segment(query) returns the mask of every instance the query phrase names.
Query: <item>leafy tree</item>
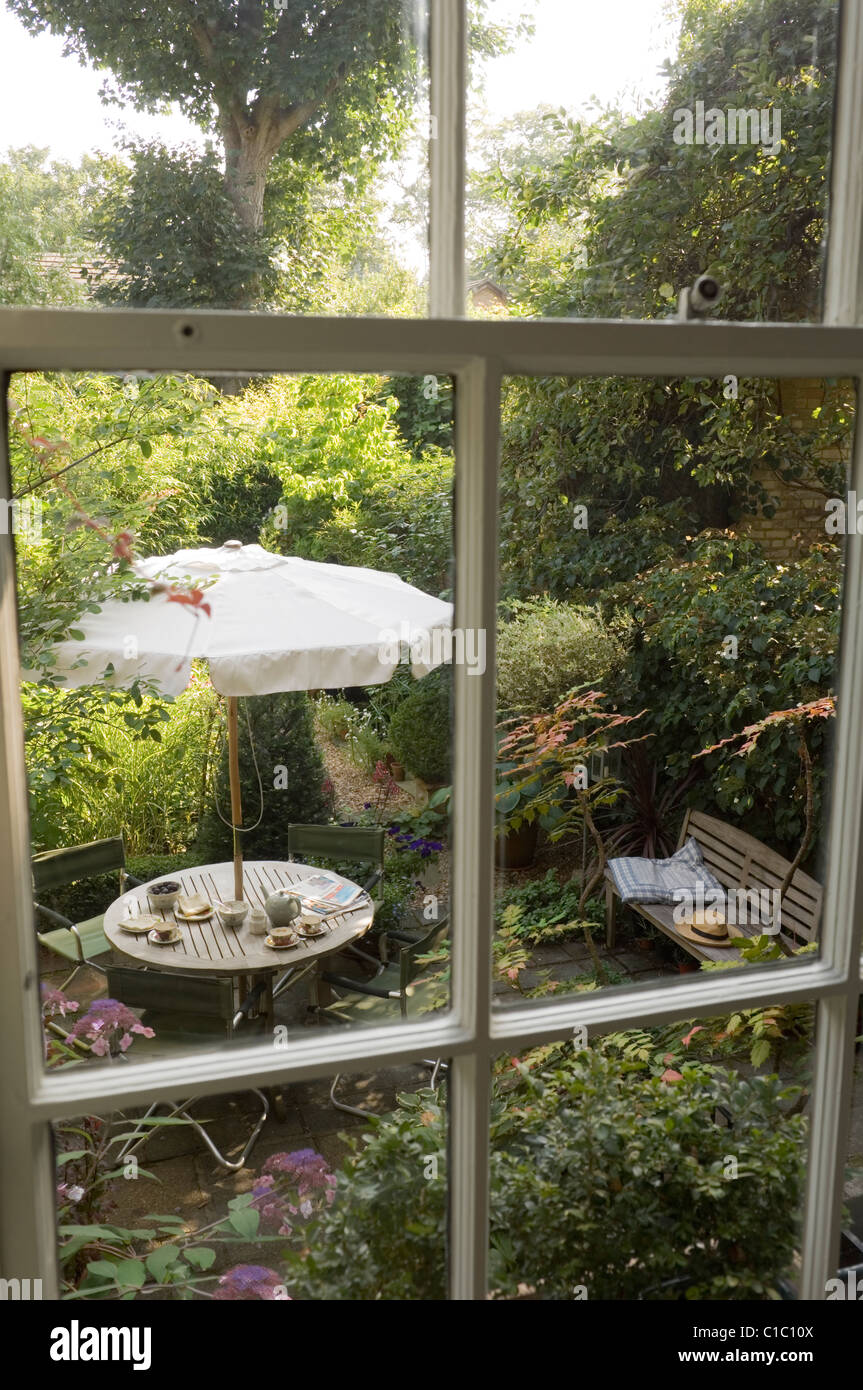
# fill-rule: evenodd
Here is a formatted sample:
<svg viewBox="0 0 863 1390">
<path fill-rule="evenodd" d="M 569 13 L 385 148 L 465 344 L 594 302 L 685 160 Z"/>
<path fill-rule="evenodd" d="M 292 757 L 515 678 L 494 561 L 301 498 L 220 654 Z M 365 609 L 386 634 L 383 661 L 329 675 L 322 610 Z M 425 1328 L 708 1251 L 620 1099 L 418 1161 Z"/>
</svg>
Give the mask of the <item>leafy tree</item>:
<svg viewBox="0 0 863 1390">
<path fill-rule="evenodd" d="M 157 5 L 117 6 L 113 0 L 10 0 L 10 6 L 30 31 L 62 34 L 69 54 L 107 73 L 103 99 L 154 112 L 173 102 L 220 146 L 225 194 L 245 235 L 238 239 L 212 187 L 212 157 L 202 157 L 203 212 L 213 218 L 209 230 L 191 228 L 191 264 L 197 263 L 202 238 L 227 236 L 215 265 L 216 288 L 224 289 L 224 261 L 235 258 L 236 304 L 266 300 L 266 278 L 252 273 L 243 283 L 240 271 L 250 255 L 254 261 L 264 229 L 268 184 L 286 181 L 296 207 L 303 208 L 306 181 L 337 180 L 346 209 L 364 193 L 381 162 L 397 152 L 410 126 L 422 59 L 420 34 L 394 0 L 321 0 L 278 6 L 255 0 L 163 0 Z M 160 197 L 160 180 L 150 190 L 144 181 L 153 162 L 166 175 L 171 157 L 151 151 L 137 157 L 138 172 L 128 187 L 129 216 L 135 217 L 142 202 L 145 223 Z M 485 21 L 486 0 L 474 0 L 473 46 L 479 55 L 507 46 L 510 31 Z M 176 189 L 181 205 L 189 206 L 189 190 Z M 161 295 L 169 294 L 170 280 L 161 286 Z M 185 259 L 177 246 L 171 260 Z M 200 302 L 213 302 L 211 288 Z M 180 154 L 178 175 L 187 159 Z"/>
<path fill-rule="evenodd" d="M 678 289 L 708 271 L 726 287 L 721 314 L 730 319 L 809 319 L 818 315 L 835 74 L 835 5 L 829 0 L 688 0 L 680 4 L 681 32 L 678 54 L 667 70 L 668 88 L 659 107 L 634 120 L 611 110 L 592 122 L 544 113 L 550 136 L 507 146 L 480 188 L 485 201 L 498 197 L 505 211 L 492 223 L 497 239 L 475 253 L 480 264 L 506 285 L 516 314 L 660 318 L 674 312 Z M 829 493 L 836 485 L 849 435 L 849 405 L 844 396 L 798 434 L 782 416 L 776 382 L 738 382 L 737 397 L 725 398 L 723 381 L 618 379 L 565 381 L 510 382 L 505 399 L 502 493 L 502 561 L 508 590 L 521 594 L 542 588 L 562 597 L 632 575 L 703 528 L 733 525 L 743 513 L 771 508 L 769 491 L 752 481 L 756 465 Z M 675 112 L 699 101 L 721 108 L 781 110 L 782 145 L 775 153 L 750 144 L 677 144 Z M 573 526 L 577 505 L 587 508 L 587 528 Z M 839 465 L 826 459 L 839 440 Z"/>
<path fill-rule="evenodd" d="M 0 304 L 17 305 L 75 304 L 84 301 L 85 288 L 71 277 L 69 265 L 92 254 L 94 249 L 85 232 L 83 201 L 96 175 L 97 162 L 86 157 L 78 167 L 64 161 L 48 161 L 48 151 L 31 146 L 10 150 L 0 166 Z M 61 259 L 46 261 L 47 252 Z"/>
<path fill-rule="evenodd" d="M 112 304 L 124 303 L 138 307 L 230 307 L 241 301 L 253 280 L 263 295 L 272 290 L 274 274 L 265 237 L 243 224 L 226 190 L 216 151 L 211 145 L 202 153 L 190 147 L 169 150 L 156 142 L 127 144 L 128 164 L 115 161 L 92 211 L 92 233 L 104 251 L 88 276 L 98 300 Z"/>
</svg>

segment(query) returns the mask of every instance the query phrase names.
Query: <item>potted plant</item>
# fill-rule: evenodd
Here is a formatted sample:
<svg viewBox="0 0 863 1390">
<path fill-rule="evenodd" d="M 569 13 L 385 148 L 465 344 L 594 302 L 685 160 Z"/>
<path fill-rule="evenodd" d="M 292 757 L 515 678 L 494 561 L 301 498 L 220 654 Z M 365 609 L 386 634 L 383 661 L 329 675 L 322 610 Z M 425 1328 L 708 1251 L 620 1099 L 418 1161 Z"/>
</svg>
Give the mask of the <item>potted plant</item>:
<svg viewBox="0 0 863 1390">
<path fill-rule="evenodd" d="M 534 803 L 542 790 L 542 780 L 538 775 L 523 781 L 515 781 L 512 776 L 517 770 L 517 763 L 498 761 L 498 778 L 495 791 L 496 825 L 495 834 L 495 861 L 498 868 L 516 869 L 529 867 L 534 861 L 538 840 L 541 818 Z"/>
</svg>

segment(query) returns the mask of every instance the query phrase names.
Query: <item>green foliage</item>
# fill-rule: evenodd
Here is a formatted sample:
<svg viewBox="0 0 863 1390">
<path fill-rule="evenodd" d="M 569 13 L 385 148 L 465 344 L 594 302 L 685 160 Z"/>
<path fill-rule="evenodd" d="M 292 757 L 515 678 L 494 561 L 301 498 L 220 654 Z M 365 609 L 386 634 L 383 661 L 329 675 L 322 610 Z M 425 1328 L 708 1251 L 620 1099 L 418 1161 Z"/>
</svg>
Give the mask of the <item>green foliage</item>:
<svg viewBox="0 0 863 1390">
<path fill-rule="evenodd" d="M 194 839 L 205 796 L 208 760 L 219 709 L 217 698 L 206 677 L 197 676 L 194 684 L 166 706 L 148 699 L 141 707 L 142 718 L 147 721 L 154 703 L 161 718 L 158 741 L 116 720 L 105 719 L 88 729 L 88 757 L 70 756 L 65 775 L 44 785 L 39 801 L 40 828 L 48 846 L 62 846 L 122 834 L 128 856 L 149 852 L 181 854 Z M 43 754 L 47 760 L 51 750 L 46 746 Z"/>
<path fill-rule="evenodd" d="M 840 554 L 827 543 L 784 565 L 768 561 L 755 543 L 726 534 L 707 533 L 694 539 L 680 564 L 661 565 L 641 576 L 636 584 L 613 591 L 614 602 L 629 602 L 638 629 L 617 694 L 621 704 L 647 710 L 639 727 L 653 735 L 647 746 L 653 759 L 673 778 L 688 772 L 691 756 L 772 712 L 828 694 L 834 682 L 839 620 Z M 703 759 L 707 776 L 696 786 L 693 797 L 704 808 L 736 819 L 758 838 L 795 846 L 803 834 L 804 807 L 797 791 L 802 773 L 794 742 L 778 727 L 766 731 L 749 757 L 726 757 L 721 750 Z M 819 720 L 811 730 L 818 805 L 823 794 L 827 730 Z M 737 638 L 737 656 L 727 655 L 729 635 Z"/>
<path fill-rule="evenodd" d="M 226 181 L 240 214 L 250 226 L 260 217 L 266 174 L 279 153 L 311 171 L 349 173 L 361 183 L 372 151 L 376 160 L 395 150 L 407 123 L 414 93 L 415 51 L 412 34 L 402 27 L 400 9 L 383 0 L 343 4 L 335 13 L 319 1 L 307 7 L 300 28 L 293 13 L 262 5 L 239 11 L 227 0 L 212 0 L 194 12 L 178 0 L 138 13 L 120 11 L 108 0 L 66 0 L 48 5 L 39 0 L 15 0 L 14 11 L 32 33 L 47 30 L 64 36 L 68 51 L 89 65 L 112 74 L 109 97 L 149 111 L 173 101 L 205 131 L 220 133 L 226 165 Z M 252 171 L 265 175 L 258 185 Z"/>
<path fill-rule="evenodd" d="M 382 386 L 381 403 L 390 397 L 396 398 L 398 405 L 393 418 L 407 443 L 420 458 L 427 446 L 434 445 L 449 452 L 454 445 L 453 428 L 453 407 L 454 395 L 452 379 L 448 377 L 428 376 L 423 377 L 399 375 L 386 379 Z"/>
<path fill-rule="evenodd" d="M 271 414 L 262 431 L 264 449 L 283 485 L 281 500 L 262 530 L 263 542 L 271 548 L 317 560 L 396 571 L 403 579 L 437 595 L 450 585 L 452 461 L 438 450 L 429 448 L 417 459 L 404 443 L 393 418 L 399 405 L 394 396 L 379 404 L 380 382 L 375 377 L 303 377 L 269 384 L 265 393 Z"/>
<path fill-rule="evenodd" d="M 48 161 L 48 151 L 30 146 L 9 150 L 0 166 L 0 305 L 74 305 L 83 302 L 84 289 L 72 276 L 69 269 L 91 251 L 83 226 L 84 209 L 82 204 L 96 162 L 86 157 L 78 168 L 65 161 Z"/>
<path fill-rule="evenodd" d="M 446 1296 L 447 1151 L 446 1111 L 437 1092 L 425 1090 L 399 1096 L 399 1107 L 383 1120 L 375 1121 L 362 1146 L 350 1137 L 351 1154 L 338 1175 L 337 1197 L 331 1208 L 309 1230 L 306 1256 L 294 1256 L 288 1267 L 289 1286 L 304 1300 L 360 1301 L 443 1300 Z"/>
<path fill-rule="evenodd" d="M 515 315 L 660 318 L 672 314 L 677 291 L 708 271 L 726 288 L 721 313 L 725 319 L 805 319 L 818 317 L 835 75 L 835 4 L 828 0 L 748 0 L 715 6 L 696 1 L 681 6 L 681 42 L 659 107 L 634 119 L 610 110 L 591 123 L 545 111 L 541 131 L 509 132 L 481 195 L 499 214 L 488 222 L 498 240 L 484 254 L 483 269 L 507 286 Z M 582 379 L 510 379 L 504 393 L 501 493 L 501 565 L 505 592 L 522 596 L 539 591 L 580 601 L 682 553 L 688 535 L 737 523 L 742 514 L 775 509 L 766 473 L 836 496 L 849 446 L 851 409 L 844 393 L 804 426 L 783 417 L 777 382 L 738 381 L 737 399 L 718 380 Z M 782 146 L 776 154 L 748 144 L 676 144 L 674 112 L 698 100 L 709 106 L 782 110 Z M 586 508 L 587 527 L 573 525 L 576 505 Z"/>
<path fill-rule="evenodd" d="M 263 236 L 250 230 L 241 220 L 226 189 L 217 151 L 209 144 L 203 153 L 191 147 L 168 149 L 158 143 L 138 141 L 126 145 L 126 161 L 116 163 L 108 170 L 92 213 L 92 234 L 103 250 L 90 275 L 90 282 L 101 303 L 144 308 L 168 307 L 229 308 L 272 295 L 275 281 L 270 249 Z"/>
<path fill-rule="evenodd" d="M 663 1291 L 664 1281 L 684 1277 L 689 1299 L 778 1298 L 777 1283 L 792 1263 L 804 1168 L 804 1122 L 787 1111 L 796 1094 L 773 1077 L 746 1080 L 722 1069 L 706 1073 L 686 1066 L 676 1079 L 663 1080 L 631 1069 L 591 1048 L 534 1071 L 518 1061 L 507 1110 L 499 1115 L 492 1174 L 492 1284 L 503 1295 L 514 1295 L 520 1283 L 536 1288 L 545 1299 L 570 1299 L 579 1285 L 590 1299 L 675 1298 L 679 1291 Z M 728 1173 L 729 1131 L 713 1122 L 718 1106 L 733 1116 L 736 1177 Z"/>
<path fill-rule="evenodd" d="M 527 1285 L 545 1299 L 571 1300 L 580 1285 L 592 1299 L 674 1298 L 678 1293 L 660 1287 L 668 1280 L 685 1277 L 688 1297 L 724 1300 L 778 1298 L 777 1283 L 791 1263 L 802 1191 L 805 1125 L 801 1116 L 787 1113 L 795 1094 L 772 1077 L 744 1080 L 727 1071 L 686 1068 L 677 1082 L 666 1082 L 590 1048 L 574 1054 L 567 1046 L 532 1054 L 495 1078 L 492 1118 L 492 1287 L 497 1297 L 513 1297 Z M 443 1298 L 446 1148 L 443 1114 L 435 1092 L 400 1097 L 399 1110 L 374 1124 L 362 1150 L 355 1149 L 340 1176 L 337 1200 L 308 1233 L 308 1257 L 292 1261 L 290 1284 L 304 1299 L 364 1299 Z M 720 1105 L 732 1113 L 738 1177 L 727 1176 L 728 1130 L 713 1122 Z M 430 1177 L 427 1157 L 435 1157 L 438 1177 Z"/>
<path fill-rule="evenodd" d="M 430 784 L 449 782 L 451 763 L 451 717 L 452 677 L 450 668 L 441 667 L 421 679 L 412 693 L 395 710 L 389 726 L 389 737 L 394 755 L 414 774 Z"/>
<path fill-rule="evenodd" d="M 239 739 L 241 793 L 245 825 L 250 828 L 241 835 L 241 845 L 246 859 L 285 859 L 287 851 L 287 827 L 291 822 L 316 823 L 326 819 L 327 804 L 323 786 L 325 774 L 320 751 L 315 741 L 311 706 L 307 696 L 299 691 L 247 698 L 240 702 Z M 230 815 L 228 752 L 226 742 L 219 757 L 210 803 L 201 819 L 194 851 L 209 863 L 232 858 Z"/>
<path fill-rule="evenodd" d="M 538 945 L 552 940 L 565 939 L 580 933 L 579 919 L 583 914 L 580 904 L 581 887 L 571 881 L 560 883 L 554 869 L 549 869 L 542 878 L 531 879 L 520 885 L 506 889 L 497 896 L 495 906 L 496 925 L 502 925 L 504 913 L 511 909 L 518 908 L 518 917 L 513 921 L 514 934 L 532 945 Z M 597 899 L 592 899 L 586 905 L 585 915 L 589 917 L 594 927 L 601 927 L 604 922 L 604 904 Z"/>
<path fill-rule="evenodd" d="M 574 688 L 590 684 L 593 689 L 603 688 L 617 676 L 625 660 L 627 627 L 620 618 L 607 624 L 595 609 L 562 603 L 544 596 L 527 601 L 511 603 L 509 621 L 499 623 L 497 641 L 497 683 L 499 708 L 508 712 L 533 715 L 549 712 Z"/>
</svg>

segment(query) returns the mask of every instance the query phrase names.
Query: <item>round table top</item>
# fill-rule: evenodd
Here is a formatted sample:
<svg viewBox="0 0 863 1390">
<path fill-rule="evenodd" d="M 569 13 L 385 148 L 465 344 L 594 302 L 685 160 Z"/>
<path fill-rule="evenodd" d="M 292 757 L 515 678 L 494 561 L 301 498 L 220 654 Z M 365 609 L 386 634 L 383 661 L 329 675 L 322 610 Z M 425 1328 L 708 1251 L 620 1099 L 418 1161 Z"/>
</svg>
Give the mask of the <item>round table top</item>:
<svg viewBox="0 0 863 1390">
<path fill-rule="evenodd" d="M 263 936 L 251 935 L 247 920 L 239 930 L 224 926 L 216 912 L 207 920 L 191 923 L 178 919 L 170 908 L 153 913 L 148 901 L 148 888 L 161 881 L 181 882 L 183 894 L 203 894 L 213 906 L 234 899 L 234 869 L 231 861 L 164 874 L 146 884 L 130 888 L 105 911 L 104 932 L 112 947 L 126 957 L 155 968 L 186 972 L 199 971 L 212 975 L 238 975 L 279 970 L 336 952 L 366 933 L 374 917 L 374 903 L 366 893 L 352 907 L 323 919 L 324 931 L 320 937 L 303 939 L 300 945 L 284 949 L 266 947 Z M 268 896 L 280 888 L 294 886 L 318 870 L 312 865 L 299 862 L 255 861 L 244 864 L 245 901 L 252 907 L 263 907 Z M 174 921 L 181 931 L 181 939 L 173 944 L 152 944 L 146 935 L 131 934 L 118 925 L 123 919 L 149 913 Z M 333 879 L 357 888 L 350 880 L 327 871 Z"/>
</svg>

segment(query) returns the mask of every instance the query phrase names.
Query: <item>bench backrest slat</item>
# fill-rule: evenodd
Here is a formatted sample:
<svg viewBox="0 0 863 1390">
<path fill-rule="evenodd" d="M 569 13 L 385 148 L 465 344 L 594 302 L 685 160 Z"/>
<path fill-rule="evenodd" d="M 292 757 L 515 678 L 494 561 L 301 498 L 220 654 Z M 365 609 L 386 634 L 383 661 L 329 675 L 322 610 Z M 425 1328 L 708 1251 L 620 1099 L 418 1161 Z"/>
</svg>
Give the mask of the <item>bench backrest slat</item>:
<svg viewBox="0 0 863 1390">
<path fill-rule="evenodd" d="M 688 810 L 680 836 L 680 847 L 692 835 L 700 847 L 705 864 L 724 887 L 760 890 L 779 888 L 791 862 L 739 828 L 696 810 Z M 798 869 L 784 896 L 781 908 L 782 936 L 797 945 L 813 940 L 819 927 L 823 893 L 818 882 Z"/>
</svg>

